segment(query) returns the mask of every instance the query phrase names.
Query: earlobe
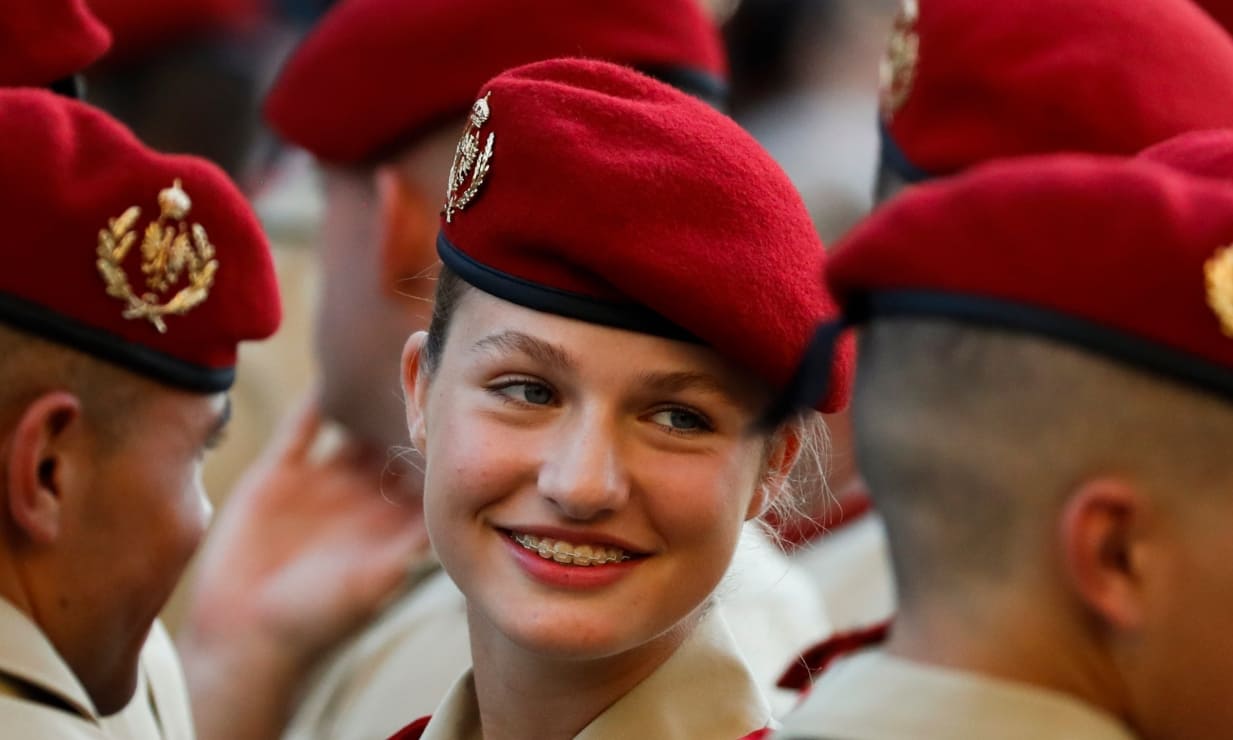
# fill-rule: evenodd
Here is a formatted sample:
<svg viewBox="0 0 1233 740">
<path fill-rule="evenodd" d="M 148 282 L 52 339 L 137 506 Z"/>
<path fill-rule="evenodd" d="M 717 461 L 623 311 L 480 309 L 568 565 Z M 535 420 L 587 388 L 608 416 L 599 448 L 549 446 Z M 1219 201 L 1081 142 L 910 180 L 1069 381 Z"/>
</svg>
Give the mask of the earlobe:
<svg viewBox="0 0 1233 740">
<path fill-rule="evenodd" d="M 404 346 L 401 364 L 401 376 L 406 408 L 406 417 L 412 445 L 422 454 L 426 454 L 426 436 L 424 415 L 429 379 L 423 365 L 423 353 L 428 334 L 422 330 L 411 335 Z"/>
<path fill-rule="evenodd" d="M 81 403 L 74 395 L 64 392 L 52 392 L 40 397 L 27 406 L 15 425 L 5 455 L 7 512 L 16 528 L 32 541 L 40 545 L 55 542 L 60 530 L 65 488 L 72 476 L 68 469 L 73 463 L 67 439 L 81 418 Z"/>
<path fill-rule="evenodd" d="M 1116 479 L 1098 479 L 1084 482 L 1066 502 L 1059 522 L 1061 545 L 1067 577 L 1078 598 L 1106 623 L 1121 629 L 1135 629 L 1144 617 L 1142 602 L 1145 587 L 1144 579 L 1151 564 L 1144 561 L 1149 550 L 1144 540 L 1152 514 L 1150 501 L 1132 484 Z"/>
<path fill-rule="evenodd" d="M 381 282 L 391 293 L 402 294 L 408 292 L 403 284 L 408 280 L 427 276 L 427 272 L 435 263 L 435 238 L 438 225 L 436 208 L 392 166 L 383 166 L 378 168 L 374 176 L 380 212 L 379 257 L 381 268 Z"/>
</svg>

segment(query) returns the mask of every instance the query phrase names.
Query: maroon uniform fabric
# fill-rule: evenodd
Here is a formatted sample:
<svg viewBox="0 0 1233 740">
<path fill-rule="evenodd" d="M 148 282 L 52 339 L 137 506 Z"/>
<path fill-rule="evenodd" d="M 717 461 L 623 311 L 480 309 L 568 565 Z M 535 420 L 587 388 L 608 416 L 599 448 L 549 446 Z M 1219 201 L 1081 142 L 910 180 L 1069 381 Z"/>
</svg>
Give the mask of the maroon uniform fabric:
<svg viewBox="0 0 1233 740">
<path fill-rule="evenodd" d="M 489 147 L 484 177 L 473 176 L 451 192 L 438 244 L 443 262 L 481 290 L 530 308 L 630 330 L 701 341 L 778 388 L 786 384 L 817 320 L 836 315 L 835 306 L 816 281 L 826 256 L 803 203 L 785 174 L 755 141 L 727 117 L 675 89 L 625 67 L 587 60 L 559 60 L 528 65 L 502 74 L 480 88 L 483 124 L 468 133 L 477 152 Z M 833 411 L 846 404 L 851 354 L 845 349 L 835 358 L 832 391 L 818 406 Z M 467 205 L 450 204 L 467 189 L 475 192 Z"/>
<path fill-rule="evenodd" d="M 0 91 L 0 220 L 6 224 L 5 268 L 0 271 L 0 320 L 78 348 L 172 384 L 199 391 L 218 391 L 232 384 L 238 342 L 270 336 L 279 324 L 280 306 L 274 270 L 265 237 L 241 193 L 217 167 L 199 158 L 159 154 L 143 146 L 127 129 L 97 109 L 38 89 Z M 128 316 L 135 305 L 164 306 L 176 301 L 193 305 L 183 312 L 156 317 Z M 192 203 L 180 202 L 180 218 L 164 217 L 164 205 L 182 196 L 162 193 L 177 184 Z M 146 240 L 152 224 L 172 236 L 162 251 Z M 135 205 L 141 210 L 125 229 L 122 217 Z M 130 248 L 118 251 L 126 232 L 132 236 Z M 193 237 L 202 228 L 204 240 Z"/>
<path fill-rule="evenodd" d="M 84 0 L 8 0 L 0 14 L 0 87 L 42 86 L 74 74 L 88 67 L 107 51 L 111 43 L 111 34 L 91 12 Z"/>
<path fill-rule="evenodd" d="M 662 72 L 687 88 L 692 80 L 703 86 L 719 84 L 727 69 L 719 32 L 694 0 L 623 0 L 619 2 L 579 2 L 575 0 L 472 0 L 463 7 L 455 0 L 344 0 L 329 12 L 289 60 L 266 101 L 266 118 L 280 135 L 326 161 L 352 163 L 377 157 L 433 127 L 462 116 L 472 103 L 475 89 L 487 79 L 515 66 L 556 57 L 592 57 Z"/>
</svg>

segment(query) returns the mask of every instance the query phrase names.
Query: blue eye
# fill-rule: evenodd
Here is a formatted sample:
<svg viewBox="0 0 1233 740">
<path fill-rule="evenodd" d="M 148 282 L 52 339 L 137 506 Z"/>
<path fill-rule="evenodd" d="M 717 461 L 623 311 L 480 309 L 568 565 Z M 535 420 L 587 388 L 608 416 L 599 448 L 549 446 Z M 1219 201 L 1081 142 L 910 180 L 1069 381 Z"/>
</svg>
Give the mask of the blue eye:
<svg viewBox="0 0 1233 740">
<path fill-rule="evenodd" d="M 690 433 L 710 430 L 710 424 L 703 416 L 695 412 L 679 408 L 659 410 L 650 417 L 652 421 L 675 432 Z"/>
<path fill-rule="evenodd" d="M 543 384 L 529 381 L 518 381 L 493 389 L 498 393 L 514 401 L 537 406 L 547 405 L 553 402 L 554 396 L 552 389 Z"/>
</svg>

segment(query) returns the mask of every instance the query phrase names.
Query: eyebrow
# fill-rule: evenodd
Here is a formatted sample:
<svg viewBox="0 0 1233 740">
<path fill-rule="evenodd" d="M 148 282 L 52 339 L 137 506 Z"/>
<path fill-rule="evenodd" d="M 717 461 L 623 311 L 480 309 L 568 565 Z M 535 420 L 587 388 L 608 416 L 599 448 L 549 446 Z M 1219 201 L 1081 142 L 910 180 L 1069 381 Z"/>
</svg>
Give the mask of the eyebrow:
<svg viewBox="0 0 1233 740">
<path fill-rule="evenodd" d="M 576 370 L 577 362 L 564 348 L 518 331 L 509 330 L 483 337 L 472 346 L 472 351 L 485 351 L 501 353 L 519 353 L 525 355 L 539 363 L 563 370 Z"/>
<path fill-rule="evenodd" d="M 733 389 L 712 375 L 705 373 L 689 371 L 661 372 L 646 372 L 640 373 L 637 379 L 638 385 L 656 393 L 674 394 L 690 390 L 695 390 L 730 398 L 734 396 Z"/>
<path fill-rule="evenodd" d="M 222 410 L 209 429 L 205 439 L 206 446 L 211 446 L 218 441 L 231 418 L 232 412 L 232 403 L 230 395 L 224 396 L 224 405 Z"/>
</svg>

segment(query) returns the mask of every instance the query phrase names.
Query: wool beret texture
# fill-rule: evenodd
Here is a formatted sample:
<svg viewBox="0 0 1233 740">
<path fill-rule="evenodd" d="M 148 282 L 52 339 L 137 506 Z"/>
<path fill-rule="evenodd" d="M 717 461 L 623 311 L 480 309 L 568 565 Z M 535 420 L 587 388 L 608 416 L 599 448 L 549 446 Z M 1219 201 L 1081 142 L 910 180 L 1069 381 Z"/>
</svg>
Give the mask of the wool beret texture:
<svg viewBox="0 0 1233 740">
<path fill-rule="evenodd" d="M 102 358 L 167 383 L 195 391 L 219 391 L 232 384 L 238 342 L 270 336 L 280 323 L 280 301 L 268 243 L 242 194 L 220 169 L 200 158 L 160 154 L 145 147 L 127 129 L 96 108 L 39 89 L 0 90 L 0 219 L 7 227 L 0 280 L 0 321 Z"/>
<path fill-rule="evenodd" d="M 0 87 L 43 86 L 72 75 L 88 67 L 107 51 L 111 43 L 111 34 L 92 13 L 84 0 L 8 0 L 0 16 Z"/>
<path fill-rule="evenodd" d="M 629 68 L 589 60 L 555 60 L 515 68 L 482 85 L 454 164 L 438 246 L 443 262 L 476 287 L 522 306 L 620 328 L 702 342 L 778 389 L 787 382 L 816 322 L 835 315 L 835 306 L 818 282 L 826 255 L 801 199 L 783 171 L 759 145 L 732 120 L 698 100 Z M 819 408 L 831 411 L 845 405 L 851 353 L 844 347 L 833 363 L 836 383 Z"/>
<path fill-rule="evenodd" d="M 164 0 L 160 2 L 149 0 L 87 0 L 96 14 L 114 35 L 115 47 L 109 57 L 129 60 L 183 43 L 188 39 L 213 33 L 244 30 L 254 26 L 269 13 L 273 0 Z"/>
<path fill-rule="evenodd" d="M 1009 156 L 1066 152 L 1083 152 L 1131 155 L 1157 142 L 1194 129 L 1233 127 L 1233 39 L 1195 4 L 1171 0 L 905 0 L 883 63 L 882 121 L 883 161 L 908 181 L 953 174 L 978 163 Z"/>
<path fill-rule="evenodd" d="M 425 0 L 342 0 L 322 19 L 287 62 L 265 103 L 265 118 L 281 136 L 324 160 L 339 163 L 356 163 L 384 156 L 436 127 L 463 116 L 473 101 L 474 90 L 484 81 L 515 66 L 558 57 L 591 57 L 642 68 L 699 94 L 720 94 L 726 63 L 719 31 L 694 0 L 622 0 L 618 2 L 582 2 L 575 0 Z"/>
<path fill-rule="evenodd" d="M 1054 339 L 1233 398 L 1233 190 L 1224 181 L 1193 176 L 1159 163 L 1081 154 L 1009 160 L 979 168 L 970 173 L 906 192 L 859 226 L 837 247 L 828 266 L 827 282 L 851 324 L 897 316 L 936 317 L 1030 333 Z"/>
<path fill-rule="evenodd" d="M 1186 133 L 1152 146 L 1138 155 L 1138 159 L 1167 165 L 1195 175 L 1233 181 L 1233 129 L 1211 129 Z"/>
</svg>

